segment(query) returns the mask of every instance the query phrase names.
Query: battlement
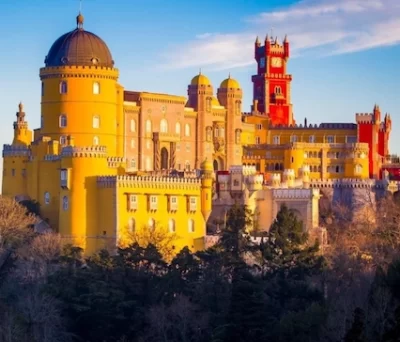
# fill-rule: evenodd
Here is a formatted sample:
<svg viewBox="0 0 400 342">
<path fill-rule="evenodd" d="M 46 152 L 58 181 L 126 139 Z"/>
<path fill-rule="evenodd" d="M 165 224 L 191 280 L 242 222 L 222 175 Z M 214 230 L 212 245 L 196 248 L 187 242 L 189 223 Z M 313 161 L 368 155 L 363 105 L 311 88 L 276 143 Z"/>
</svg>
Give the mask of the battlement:
<svg viewBox="0 0 400 342">
<path fill-rule="evenodd" d="M 105 146 L 90 146 L 82 147 L 70 146 L 66 146 L 62 148 L 61 156 L 64 157 L 107 157 L 107 150 Z"/>
<path fill-rule="evenodd" d="M 257 173 L 256 168 L 255 166 L 236 165 L 232 165 L 229 170 L 231 172 L 229 173 L 235 174 L 252 175 Z"/>
<path fill-rule="evenodd" d="M 333 130 L 342 129 L 346 129 L 353 130 L 357 129 L 357 124 L 349 123 L 329 123 L 311 124 L 311 123 L 308 125 L 298 124 L 288 125 L 290 126 L 278 125 L 273 125 L 271 124 L 269 128 L 272 130 L 275 129 L 284 130 L 303 129 L 301 130 L 308 129 L 312 130 L 319 129 L 324 130 L 335 129 Z"/>
<path fill-rule="evenodd" d="M 3 147 L 3 153 L 2 151 L 3 158 L 6 157 L 27 157 L 31 155 L 31 151 L 29 147 L 21 145 L 16 145 L 4 144 Z"/>
<path fill-rule="evenodd" d="M 357 124 L 370 124 L 374 123 L 374 115 L 371 113 L 356 113 L 355 117 L 356 119 Z"/>
<path fill-rule="evenodd" d="M 257 174 L 253 174 L 255 175 L 250 175 L 246 177 L 246 183 L 254 185 L 262 185 L 264 183 L 264 179 L 263 175 Z"/>
<path fill-rule="evenodd" d="M 196 178 L 162 177 L 142 176 L 97 176 L 97 186 L 101 188 L 118 187 L 140 188 L 143 189 L 155 188 L 162 189 L 178 189 L 182 190 L 189 189 L 193 190 L 200 189 L 201 183 L 201 178 Z"/>
<path fill-rule="evenodd" d="M 322 149 L 341 149 L 354 150 L 369 151 L 368 143 L 318 143 L 296 142 L 291 143 L 283 144 L 279 145 L 267 144 L 259 144 L 249 145 L 245 146 L 245 150 L 248 149 L 264 150 L 287 149 L 313 149 L 317 148 Z"/>
<path fill-rule="evenodd" d="M 113 168 L 119 167 L 122 164 L 126 163 L 126 159 L 122 157 L 107 157 L 107 159 L 108 167 Z"/>
<path fill-rule="evenodd" d="M 310 187 L 315 188 L 368 188 L 379 187 L 381 186 L 380 182 L 372 179 L 332 179 L 328 180 L 310 180 Z"/>
<path fill-rule="evenodd" d="M 47 161 L 57 161 L 61 160 L 61 155 L 46 154 L 44 157 L 44 160 Z"/>
<path fill-rule="evenodd" d="M 283 189 L 279 188 L 281 189 L 272 189 L 272 195 L 273 199 L 280 199 L 278 200 L 287 199 L 310 199 L 314 197 L 318 197 L 320 195 L 319 193 L 319 189 Z"/>
</svg>

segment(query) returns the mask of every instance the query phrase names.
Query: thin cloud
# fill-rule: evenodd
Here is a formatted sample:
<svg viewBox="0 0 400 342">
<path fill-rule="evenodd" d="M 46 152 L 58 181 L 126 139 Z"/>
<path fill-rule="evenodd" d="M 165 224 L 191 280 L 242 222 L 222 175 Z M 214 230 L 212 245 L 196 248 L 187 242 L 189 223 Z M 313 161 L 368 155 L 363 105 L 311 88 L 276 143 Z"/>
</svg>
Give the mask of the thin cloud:
<svg viewBox="0 0 400 342">
<path fill-rule="evenodd" d="M 197 35 L 194 40 L 165 52 L 163 56 L 165 63 L 163 67 L 170 68 L 208 67 L 210 69 L 231 69 L 250 65 L 254 62 L 253 49 L 255 36 L 265 37 L 266 33 L 265 27 L 273 28 L 273 32 L 282 36 L 287 33 L 291 44 L 291 49 L 293 57 L 318 48 L 318 54 L 326 55 L 350 53 L 382 46 L 388 46 L 400 43 L 400 0 L 304 0 L 294 5 L 274 11 L 261 13 L 246 20 L 250 27 L 246 32 L 228 33 L 206 33 Z"/>
</svg>

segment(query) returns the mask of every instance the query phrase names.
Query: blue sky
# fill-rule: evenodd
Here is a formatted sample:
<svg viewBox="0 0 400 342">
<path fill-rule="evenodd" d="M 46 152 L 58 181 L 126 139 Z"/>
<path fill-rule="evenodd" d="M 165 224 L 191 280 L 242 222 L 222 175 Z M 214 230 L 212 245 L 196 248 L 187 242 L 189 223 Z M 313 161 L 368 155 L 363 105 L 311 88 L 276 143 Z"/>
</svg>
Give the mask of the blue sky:
<svg viewBox="0 0 400 342">
<path fill-rule="evenodd" d="M 244 91 L 244 110 L 249 111 L 252 95 L 251 75 L 256 71 L 253 56 L 253 44 L 257 34 L 262 38 L 273 29 L 274 34 L 281 38 L 287 33 L 293 55 L 287 68 L 293 76 L 292 97 L 296 121 L 302 122 L 306 116 L 309 122 L 318 123 L 322 121 L 353 122 L 355 112 L 371 112 L 375 103 L 379 104 L 382 111 L 391 113 L 393 122 L 392 138 L 390 145 L 392 153 L 400 152 L 400 89 L 399 85 L 400 71 L 398 64 L 400 55 L 400 0 L 311 0 L 298 1 L 282 0 L 204 0 L 200 2 L 173 0 L 83 0 L 82 8 L 85 19 L 85 29 L 94 32 L 105 40 L 121 73 L 120 82 L 127 89 L 186 95 L 187 85 L 200 68 L 212 80 L 215 89 L 229 73 L 240 82 Z M 0 79 L 0 99 L 1 107 L 0 143 L 10 143 L 12 139 L 12 126 L 19 101 L 23 101 L 31 129 L 38 127 L 40 119 L 40 91 L 39 70 L 52 43 L 62 34 L 75 28 L 75 17 L 79 8 L 79 0 L 56 1 L 44 0 L 0 0 L 2 18 L 0 22 L 1 38 L 0 64 L 3 70 Z"/>
</svg>

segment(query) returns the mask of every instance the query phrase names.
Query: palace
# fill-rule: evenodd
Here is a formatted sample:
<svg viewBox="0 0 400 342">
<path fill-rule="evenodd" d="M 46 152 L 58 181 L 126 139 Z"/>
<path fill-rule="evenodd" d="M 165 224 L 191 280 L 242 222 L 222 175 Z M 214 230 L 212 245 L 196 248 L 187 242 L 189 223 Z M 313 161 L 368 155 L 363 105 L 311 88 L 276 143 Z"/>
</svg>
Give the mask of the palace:
<svg viewBox="0 0 400 342">
<path fill-rule="evenodd" d="M 125 90 L 118 82 L 119 74 L 110 51 L 102 39 L 83 28 L 84 18 L 79 13 L 76 28 L 57 39 L 51 47 L 40 70 L 41 88 L 41 126 L 32 132 L 28 127 L 24 107 L 20 103 L 14 124 L 14 138 L 11 145 L 4 145 L 2 194 L 20 199 L 35 199 L 41 204 L 41 214 L 51 227 L 69 241 L 83 247 L 89 254 L 103 247 L 128 243 L 131 235 L 144 229 L 162 229 L 177 236 L 173 246 L 177 252 L 186 245 L 194 251 L 206 247 L 207 232 L 216 233 L 216 222 L 221 221 L 221 213 L 235 203 L 247 204 L 255 214 L 261 230 L 267 230 L 274 219 L 280 203 L 287 203 L 298 212 L 307 230 L 319 230 L 318 211 L 319 187 L 341 187 L 334 179 L 343 179 L 357 188 L 369 178 L 381 178 L 382 159 L 388 155 L 388 141 L 391 128 L 390 115 L 381 118 L 380 108 L 376 105 L 372 114 L 357 114 L 355 124 L 324 123 L 319 125 L 296 124 L 293 116 L 290 92 L 291 75 L 286 73 L 290 42 L 285 38 L 283 44 L 267 37 L 263 46 L 257 38 L 255 45 L 257 74 L 253 76 L 254 95 L 251 113 L 242 113 L 242 90 L 238 82 L 230 77 L 222 81 L 215 94 L 210 80 L 200 73 L 191 80 L 187 97 Z"/>
</svg>

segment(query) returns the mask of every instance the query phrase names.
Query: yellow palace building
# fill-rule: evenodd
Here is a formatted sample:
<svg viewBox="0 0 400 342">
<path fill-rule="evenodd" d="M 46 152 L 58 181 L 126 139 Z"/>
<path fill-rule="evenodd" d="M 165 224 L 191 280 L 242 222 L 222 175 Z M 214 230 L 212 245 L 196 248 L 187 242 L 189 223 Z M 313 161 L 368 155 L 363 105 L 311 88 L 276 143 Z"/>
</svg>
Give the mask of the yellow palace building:
<svg viewBox="0 0 400 342">
<path fill-rule="evenodd" d="M 225 169 L 233 165 L 241 164 L 242 156 L 241 136 L 254 132 L 254 126 L 241 122 L 242 91 L 238 83 L 230 77 L 223 81 L 215 96 L 211 82 L 201 73 L 193 78 L 188 88 L 188 98 L 173 95 L 126 91 L 118 82 L 119 73 L 108 47 L 102 39 L 83 28 L 84 18 L 79 13 L 76 29 L 63 35 L 53 43 L 45 60 L 45 66 L 40 69 L 41 89 L 41 127 L 33 132 L 28 129 L 24 108 L 20 103 L 14 127 L 14 139 L 11 145 L 5 145 L 3 151 L 4 164 L 2 194 L 20 199 L 29 198 L 39 201 L 43 218 L 47 219 L 52 228 L 90 252 L 102 247 L 107 242 L 115 245 L 127 239 L 128 233 L 139 229 L 160 226 L 177 235 L 176 249 L 186 246 L 193 249 L 204 248 L 205 223 L 211 211 L 213 169 Z M 180 170 L 180 177 L 165 176 L 172 170 Z"/>
</svg>

